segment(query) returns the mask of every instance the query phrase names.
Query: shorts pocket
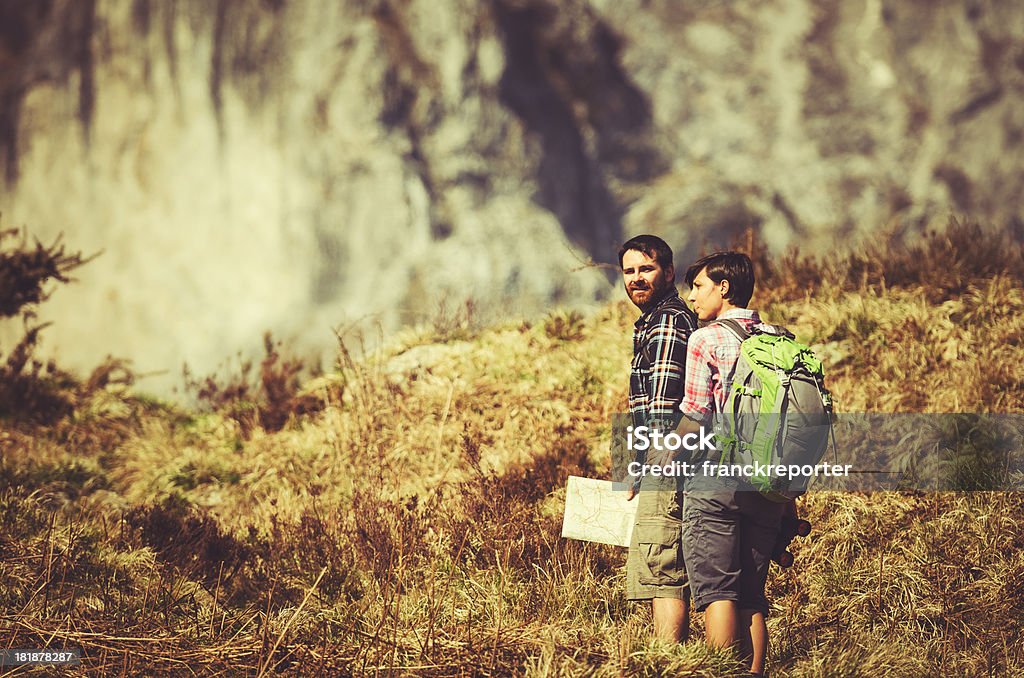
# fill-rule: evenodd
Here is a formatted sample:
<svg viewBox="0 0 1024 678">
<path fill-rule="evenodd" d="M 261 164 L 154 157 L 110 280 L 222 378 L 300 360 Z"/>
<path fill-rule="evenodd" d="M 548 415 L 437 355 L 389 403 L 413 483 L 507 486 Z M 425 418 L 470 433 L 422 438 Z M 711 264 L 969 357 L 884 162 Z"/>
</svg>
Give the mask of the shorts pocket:
<svg viewBox="0 0 1024 678">
<path fill-rule="evenodd" d="M 681 522 L 668 520 L 652 520 L 642 519 L 634 528 L 637 532 L 637 546 L 639 553 L 639 561 L 638 583 L 645 585 L 680 585 L 686 582 L 686 576 L 681 545 Z"/>
</svg>

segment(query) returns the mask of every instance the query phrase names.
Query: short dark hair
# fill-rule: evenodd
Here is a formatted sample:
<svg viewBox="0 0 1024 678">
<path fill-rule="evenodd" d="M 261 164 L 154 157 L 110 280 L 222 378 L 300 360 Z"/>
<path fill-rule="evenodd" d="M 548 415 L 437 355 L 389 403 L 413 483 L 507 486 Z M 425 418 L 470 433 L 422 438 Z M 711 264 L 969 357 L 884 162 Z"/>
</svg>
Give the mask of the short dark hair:
<svg viewBox="0 0 1024 678">
<path fill-rule="evenodd" d="M 706 267 L 708 277 L 717 284 L 724 280 L 729 280 L 729 290 L 726 298 L 734 305 L 738 307 L 746 307 L 752 297 L 755 279 L 752 261 L 745 253 L 732 251 L 714 253 L 703 257 L 690 266 L 686 273 L 685 279 L 688 286 L 692 288 L 695 279 Z"/>
<path fill-rule="evenodd" d="M 618 253 L 619 263 L 621 268 L 624 255 L 627 251 L 634 250 L 654 259 L 663 269 L 673 266 L 673 252 L 666 242 L 657 236 L 646 234 L 632 237 L 622 245 Z"/>
</svg>

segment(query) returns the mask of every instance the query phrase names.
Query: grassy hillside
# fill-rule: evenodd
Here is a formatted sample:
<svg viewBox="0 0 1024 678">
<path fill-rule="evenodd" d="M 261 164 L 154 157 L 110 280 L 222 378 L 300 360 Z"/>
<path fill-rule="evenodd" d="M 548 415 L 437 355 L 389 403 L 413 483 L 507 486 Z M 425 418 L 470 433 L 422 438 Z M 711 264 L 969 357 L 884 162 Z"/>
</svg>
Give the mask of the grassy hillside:
<svg viewBox="0 0 1024 678">
<path fill-rule="evenodd" d="M 342 343 L 336 371 L 299 384 L 297 366 L 282 359 L 271 342 L 263 365 L 229 382 L 201 384 L 207 408 L 184 409 L 133 394 L 124 366 L 112 362 L 84 381 L 36 369 L 36 411 L 7 406 L 0 441 L 0 643 L 4 647 L 80 647 L 86 673 L 401 675 L 724 675 L 737 668 L 731 657 L 693 642 L 677 648 L 649 642 L 650 612 L 623 599 L 624 550 L 559 538 L 566 475 L 607 475 L 611 414 L 625 409 L 633 307 L 622 301 L 589 316 L 559 311 L 534 324 L 518 320 L 481 329 L 464 317 L 405 332 L 365 359 L 356 360 Z M 830 676 L 1024 673 L 1024 499 L 1018 493 L 869 493 L 811 493 L 800 501 L 816 532 L 794 545 L 798 565 L 769 575 L 773 675 Z M 754 300 L 767 320 L 786 324 L 821 351 L 840 410 L 848 412 L 1023 412 L 1024 261 L 1020 248 L 985 230 L 953 224 L 950 231 L 902 249 L 888 243 L 854 256 L 812 262 L 795 255 L 774 264 L 758 255 L 764 283 Z M 44 417 L 37 410 L 50 401 L 65 403 Z"/>
</svg>

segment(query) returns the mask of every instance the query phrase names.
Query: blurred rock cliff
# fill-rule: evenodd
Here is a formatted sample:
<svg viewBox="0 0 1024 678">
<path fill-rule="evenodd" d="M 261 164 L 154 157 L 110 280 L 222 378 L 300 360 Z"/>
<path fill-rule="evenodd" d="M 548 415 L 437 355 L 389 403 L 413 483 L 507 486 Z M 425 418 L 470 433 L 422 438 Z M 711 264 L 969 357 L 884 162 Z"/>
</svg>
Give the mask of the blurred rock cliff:
<svg viewBox="0 0 1024 678">
<path fill-rule="evenodd" d="M 441 300 L 452 310 L 471 299 L 484 317 L 597 301 L 620 294 L 611 272 L 586 262 L 614 262 L 617 244 L 635 232 L 658 232 L 678 249 L 680 262 L 753 226 L 777 251 L 799 241 L 807 252 L 854 243 L 882 228 L 916 229 L 945 222 L 950 212 L 1020 229 L 1024 189 L 1024 5 L 1014 0 L 770 0 L 743 2 L 700 0 L 0 0 L 0 205 L 4 228 L 25 226 L 45 242 L 62 232 L 69 247 L 104 253 L 47 303 L 47 346 L 71 366 L 88 368 L 107 353 L 132 358 L 139 370 L 177 372 L 185 359 L 201 372 L 237 350 L 254 350 L 264 329 L 313 349 L 332 344 L 331 327 L 359 324 L 384 328 L 431 320 Z"/>
</svg>

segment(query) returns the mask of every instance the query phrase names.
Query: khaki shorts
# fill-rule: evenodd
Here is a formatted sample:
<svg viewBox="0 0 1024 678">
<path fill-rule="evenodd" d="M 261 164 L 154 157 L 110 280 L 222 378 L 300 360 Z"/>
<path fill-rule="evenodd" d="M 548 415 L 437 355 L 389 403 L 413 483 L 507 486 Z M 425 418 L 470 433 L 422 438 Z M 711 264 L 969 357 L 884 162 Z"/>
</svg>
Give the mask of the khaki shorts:
<svg viewBox="0 0 1024 678">
<path fill-rule="evenodd" d="M 626 583 L 626 595 L 628 600 L 647 600 L 655 598 L 673 598 L 686 599 L 689 595 L 689 586 L 683 557 L 682 542 L 682 493 L 677 490 L 675 479 L 644 476 L 640 491 L 634 501 L 639 501 L 627 560 Z"/>
</svg>

